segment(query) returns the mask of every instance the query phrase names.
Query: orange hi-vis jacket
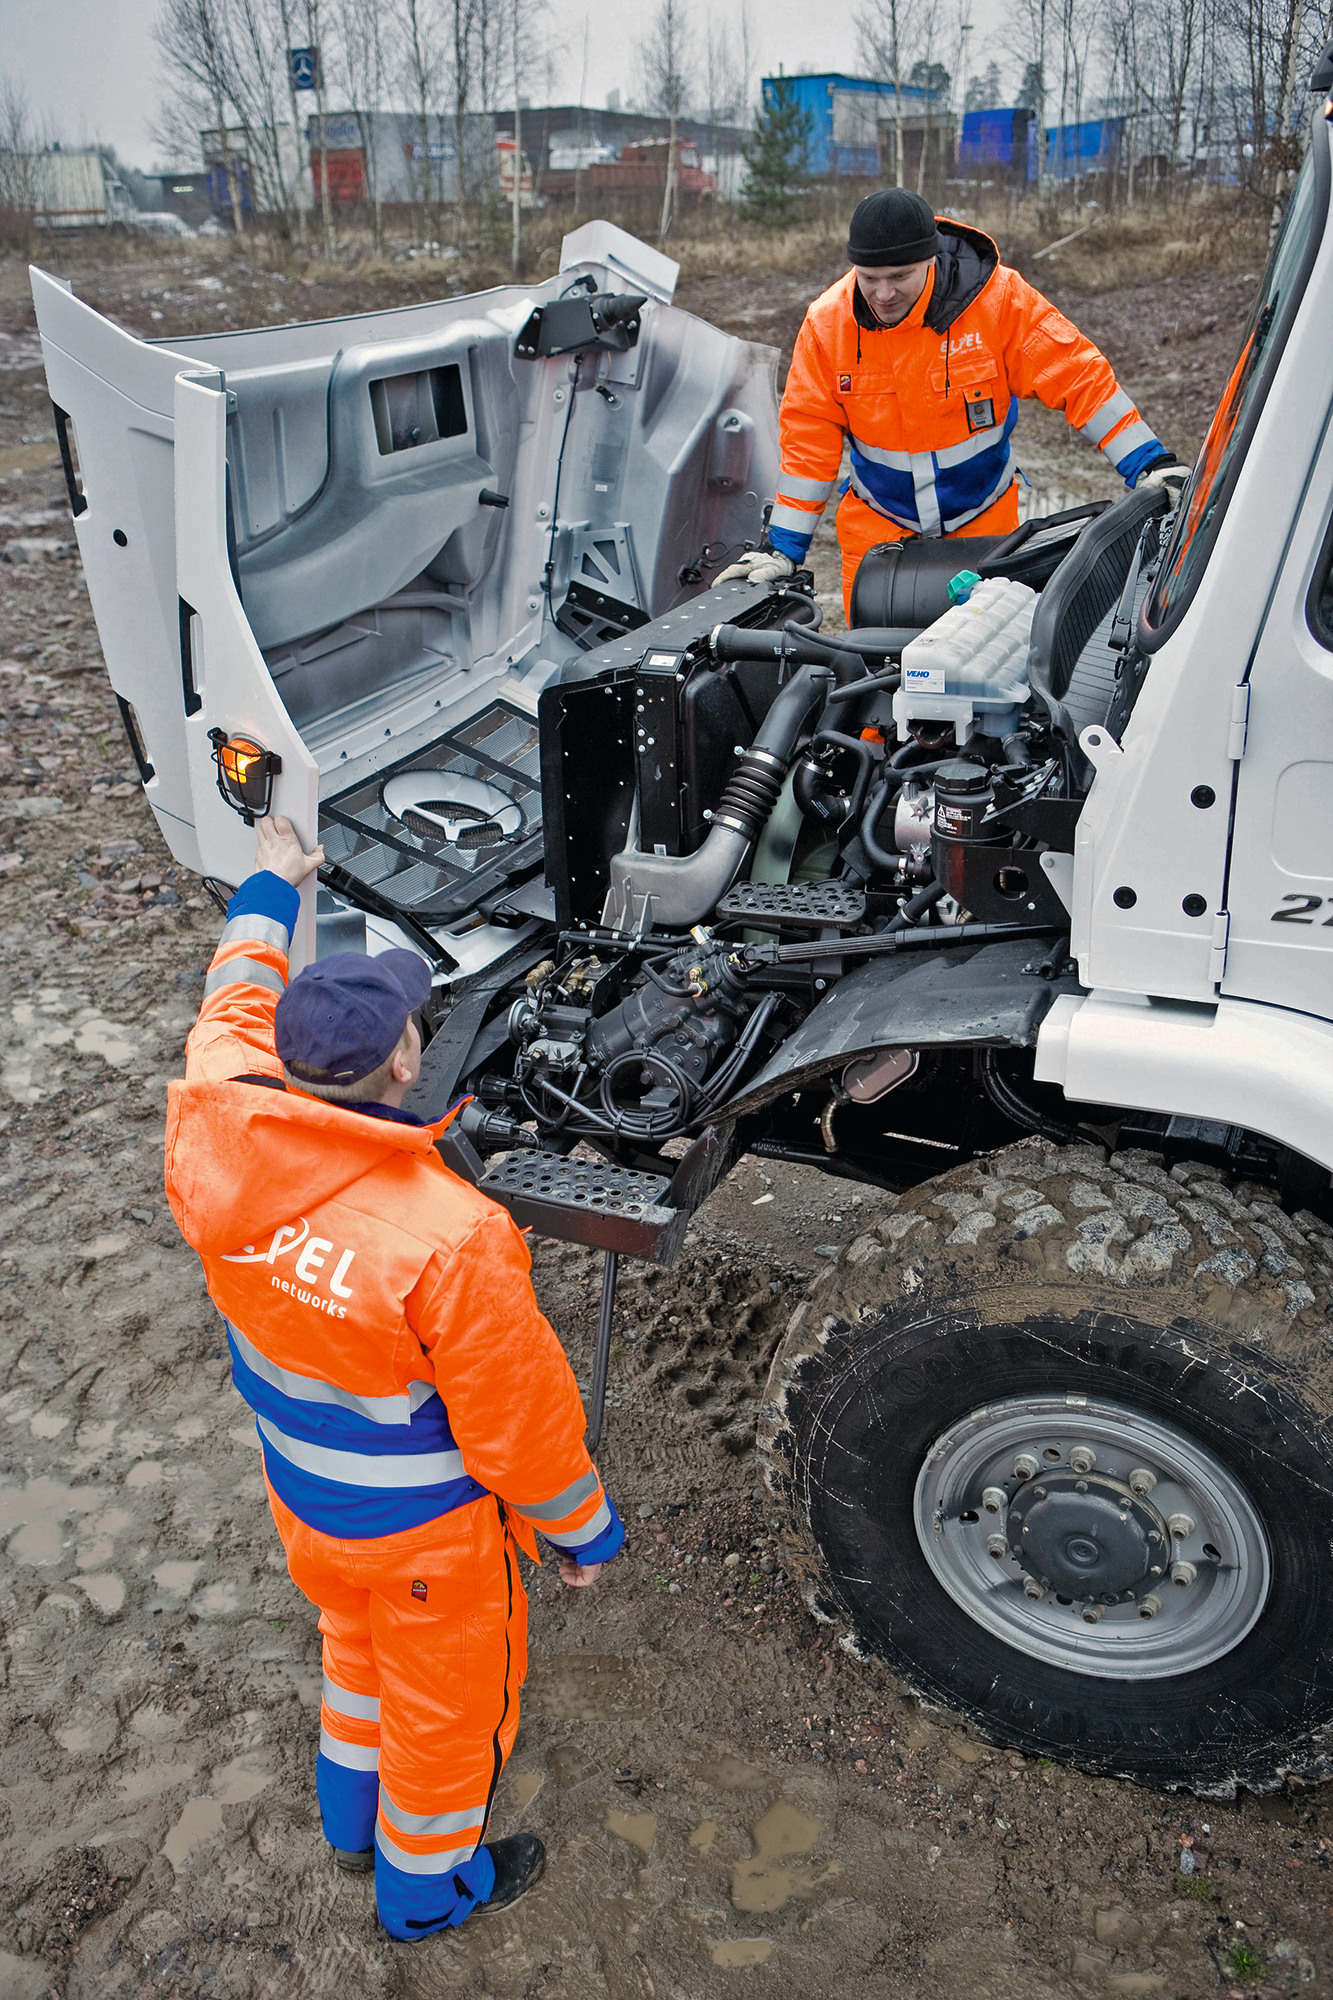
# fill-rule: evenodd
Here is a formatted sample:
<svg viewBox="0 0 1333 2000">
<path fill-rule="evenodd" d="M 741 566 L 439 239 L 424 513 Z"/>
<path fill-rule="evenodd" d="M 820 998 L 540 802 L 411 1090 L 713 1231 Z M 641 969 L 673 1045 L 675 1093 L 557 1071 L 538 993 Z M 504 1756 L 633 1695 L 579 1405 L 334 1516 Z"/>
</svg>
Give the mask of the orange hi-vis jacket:
<svg viewBox="0 0 1333 2000">
<path fill-rule="evenodd" d="M 850 490 L 885 521 L 885 538 L 952 535 L 991 508 L 1013 483 L 1010 442 L 1021 398 L 1033 397 L 1064 412 L 1071 426 L 1103 451 L 1129 486 L 1151 463 L 1171 457 L 1117 382 L 1109 362 L 1062 313 L 1013 270 L 1001 264 L 995 243 L 980 230 L 940 217 L 941 251 L 919 299 L 901 324 L 888 328 L 875 319 L 850 270 L 810 306 L 798 336 L 781 404 L 781 468 L 768 536 L 774 548 L 800 562 L 840 474 L 844 442 L 850 448 Z"/>
<path fill-rule="evenodd" d="M 567 1358 L 532 1294 L 528 1250 L 510 1215 L 446 1169 L 434 1147 L 449 1119 L 425 1126 L 379 1106 L 374 1116 L 283 1088 L 273 1017 L 284 986 L 297 893 L 273 874 L 251 876 L 234 898 L 186 1051 L 186 1078 L 170 1085 L 166 1145 L 166 1193 L 181 1232 L 201 1258 L 211 1296 L 227 1324 L 235 1385 L 256 1413 L 267 1477 L 284 1506 L 306 1525 L 343 1540 L 377 1538 L 412 1529 L 490 1493 L 501 1498 L 521 1544 L 536 1554 L 535 1531 L 581 1562 L 605 1561 L 624 1536 L 584 1444 L 584 1411 Z"/>
</svg>

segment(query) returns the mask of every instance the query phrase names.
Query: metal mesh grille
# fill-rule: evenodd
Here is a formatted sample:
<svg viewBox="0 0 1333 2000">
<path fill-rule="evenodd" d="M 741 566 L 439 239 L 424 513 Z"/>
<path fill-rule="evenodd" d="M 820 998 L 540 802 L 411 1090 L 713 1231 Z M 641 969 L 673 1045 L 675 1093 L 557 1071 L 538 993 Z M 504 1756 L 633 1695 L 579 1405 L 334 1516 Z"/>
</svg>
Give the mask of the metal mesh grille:
<svg viewBox="0 0 1333 2000">
<path fill-rule="evenodd" d="M 866 905 L 864 892 L 838 883 L 794 884 L 741 883 L 733 887 L 718 904 L 718 917 L 724 920 L 763 919 L 776 925 L 849 927 L 863 921 Z"/>
<path fill-rule="evenodd" d="M 635 1217 L 665 1204 L 670 1178 L 621 1168 L 607 1162 L 583 1162 L 530 1153 L 512 1155 L 488 1169 L 478 1184 L 482 1192 L 502 1201 L 520 1196 Z"/>
</svg>

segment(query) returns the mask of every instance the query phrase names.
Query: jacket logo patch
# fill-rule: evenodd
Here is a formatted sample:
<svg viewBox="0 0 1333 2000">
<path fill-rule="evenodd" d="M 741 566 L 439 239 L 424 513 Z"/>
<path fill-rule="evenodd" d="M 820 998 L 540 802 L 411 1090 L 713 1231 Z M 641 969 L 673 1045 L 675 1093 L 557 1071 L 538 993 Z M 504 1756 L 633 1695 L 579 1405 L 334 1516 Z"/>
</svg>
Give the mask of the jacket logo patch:
<svg viewBox="0 0 1333 2000">
<path fill-rule="evenodd" d="M 840 374 L 838 378 L 838 385 L 840 393 L 846 393 L 850 392 L 852 385 L 852 378 L 850 374 Z"/>
<path fill-rule="evenodd" d="M 411 1595 L 413 1599 L 422 1602 L 427 1601 L 427 1585 L 425 1581 L 418 1579 L 411 1582 Z"/>
<path fill-rule="evenodd" d="M 327 1236 L 310 1236 L 310 1224 L 300 1215 L 300 1229 L 290 1222 L 281 1222 L 266 1250 L 257 1250 L 252 1243 L 221 1259 L 222 1264 L 275 1264 L 281 1256 L 290 1256 L 293 1250 L 301 1250 L 296 1262 L 296 1276 L 306 1284 L 318 1284 L 318 1279 L 334 1247 Z M 352 1288 L 343 1282 L 356 1254 L 353 1250 L 342 1250 L 328 1276 L 328 1290 L 338 1298 L 351 1298 Z M 288 1288 L 288 1282 L 275 1277 L 272 1281 L 284 1293 Z"/>
<path fill-rule="evenodd" d="M 987 397 L 973 400 L 966 400 L 965 406 L 969 432 L 973 434 L 985 429 L 993 427 L 995 423 L 994 400 Z"/>
</svg>

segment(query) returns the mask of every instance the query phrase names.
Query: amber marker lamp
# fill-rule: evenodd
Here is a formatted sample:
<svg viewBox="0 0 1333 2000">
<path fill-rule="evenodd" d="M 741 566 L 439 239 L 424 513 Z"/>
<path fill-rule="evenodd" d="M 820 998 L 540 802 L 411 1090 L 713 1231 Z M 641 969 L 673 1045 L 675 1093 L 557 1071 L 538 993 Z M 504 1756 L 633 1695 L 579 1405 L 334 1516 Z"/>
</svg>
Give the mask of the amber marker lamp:
<svg viewBox="0 0 1333 2000">
<path fill-rule="evenodd" d="M 209 730 L 209 739 L 214 747 L 218 789 L 226 803 L 241 815 L 248 826 L 271 812 L 273 778 L 282 771 L 281 757 L 243 736 L 229 737 L 221 728 Z"/>
</svg>

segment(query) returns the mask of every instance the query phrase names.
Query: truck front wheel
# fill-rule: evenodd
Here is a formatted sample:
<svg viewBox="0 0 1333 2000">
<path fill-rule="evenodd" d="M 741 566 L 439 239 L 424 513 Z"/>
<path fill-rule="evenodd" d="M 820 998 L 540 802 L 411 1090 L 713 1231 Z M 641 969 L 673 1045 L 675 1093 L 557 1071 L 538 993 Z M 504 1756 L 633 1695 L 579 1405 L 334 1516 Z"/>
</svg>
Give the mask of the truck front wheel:
<svg viewBox="0 0 1333 2000">
<path fill-rule="evenodd" d="M 770 1486 L 786 1506 L 789 1565 L 816 1616 L 841 1626 L 852 1649 L 881 1656 L 923 1700 L 959 1711 L 990 1741 L 1094 1770 L 1216 1797 L 1333 1771 L 1333 1369 L 1329 1308 L 1333 1231 L 1308 1213 L 1288 1219 L 1263 1188 L 1232 1187 L 1207 1167 L 1164 1168 L 1145 1153 L 1116 1156 L 1030 1141 L 916 1189 L 812 1287 L 775 1358 L 759 1434 Z"/>
</svg>

